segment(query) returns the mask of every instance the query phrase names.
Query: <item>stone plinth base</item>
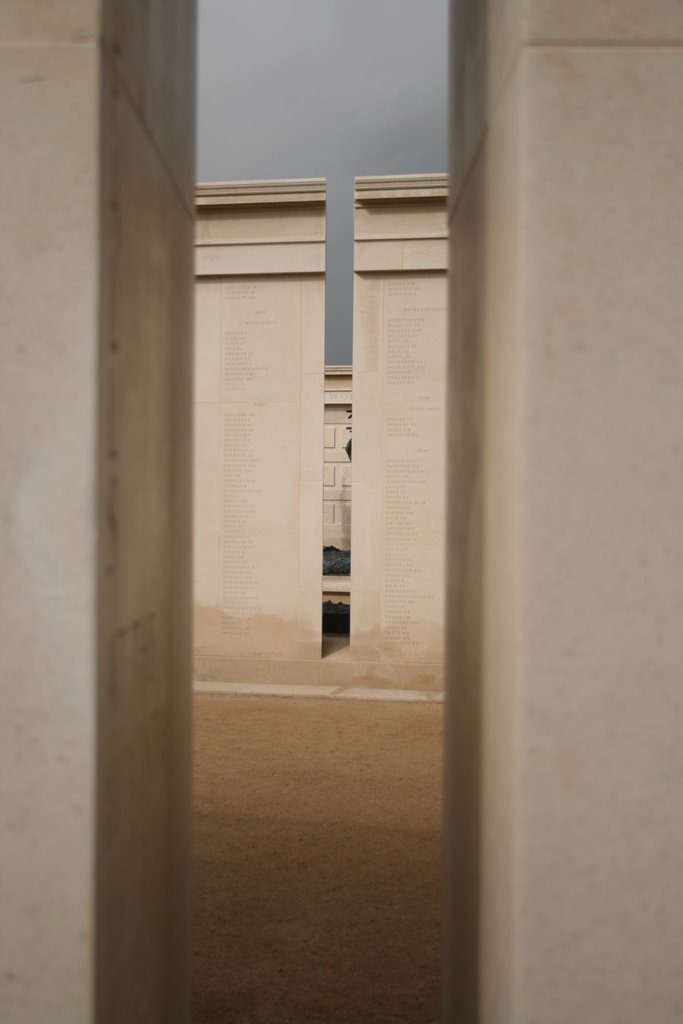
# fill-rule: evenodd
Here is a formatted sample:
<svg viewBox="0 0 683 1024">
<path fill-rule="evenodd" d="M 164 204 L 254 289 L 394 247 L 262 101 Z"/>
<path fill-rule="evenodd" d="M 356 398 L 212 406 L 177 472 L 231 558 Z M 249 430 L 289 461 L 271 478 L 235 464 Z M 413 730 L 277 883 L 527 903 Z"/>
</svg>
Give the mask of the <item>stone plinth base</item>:
<svg viewBox="0 0 683 1024">
<path fill-rule="evenodd" d="M 432 691 L 439 692 L 443 689 L 443 666 L 437 662 L 391 663 L 352 660 L 349 646 L 339 648 L 339 637 L 330 641 L 331 652 L 317 661 L 302 660 L 236 659 L 201 655 L 195 659 L 194 679 L 206 682 L 319 686 L 352 687 Z"/>
</svg>

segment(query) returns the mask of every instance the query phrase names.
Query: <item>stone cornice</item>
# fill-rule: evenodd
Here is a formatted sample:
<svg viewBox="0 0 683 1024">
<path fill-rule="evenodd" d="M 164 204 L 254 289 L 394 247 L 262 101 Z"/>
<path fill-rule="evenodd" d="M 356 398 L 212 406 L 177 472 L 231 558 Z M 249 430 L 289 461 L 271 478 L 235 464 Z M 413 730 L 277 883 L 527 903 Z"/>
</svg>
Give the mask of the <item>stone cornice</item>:
<svg viewBox="0 0 683 1024">
<path fill-rule="evenodd" d="M 195 203 L 198 208 L 244 205 L 307 203 L 324 204 L 326 196 L 326 181 L 323 177 L 309 179 L 284 179 L 197 183 L 195 190 Z"/>
<path fill-rule="evenodd" d="M 395 201 L 405 199 L 437 199 L 446 198 L 448 194 L 448 175 L 444 173 L 430 174 L 371 176 L 355 177 L 355 196 L 356 202 L 366 203 L 376 201 Z"/>
</svg>

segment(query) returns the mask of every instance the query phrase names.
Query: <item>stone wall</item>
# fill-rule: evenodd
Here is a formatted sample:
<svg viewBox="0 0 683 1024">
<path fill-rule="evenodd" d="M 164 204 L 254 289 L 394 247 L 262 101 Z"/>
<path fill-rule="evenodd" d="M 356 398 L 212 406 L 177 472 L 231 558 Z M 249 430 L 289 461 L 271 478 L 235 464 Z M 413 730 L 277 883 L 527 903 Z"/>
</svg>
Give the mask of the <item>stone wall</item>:
<svg viewBox="0 0 683 1024">
<path fill-rule="evenodd" d="M 354 485 L 352 539 L 351 657 L 371 663 L 367 676 L 375 681 L 423 688 L 440 687 L 442 672 L 444 589 L 446 302 L 446 212 L 447 180 L 445 174 L 356 179 L 354 317 Z"/>
<path fill-rule="evenodd" d="M 325 183 L 319 180 L 202 185 L 197 189 L 196 306 L 195 585 L 195 651 L 197 679 L 244 681 L 244 673 L 257 669 L 267 676 L 276 661 L 319 661 L 321 652 L 321 616 L 323 443 Z"/>
<path fill-rule="evenodd" d="M 649 3 L 471 2 L 453 3 L 452 54 L 450 474 L 447 738 L 448 990 L 445 1020 L 496 1024 L 677 1023 L 683 1006 L 682 933 L 683 828 L 681 823 L 683 611 L 682 481 L 678 466 L 683 437 L 680 254 L 683 249 L 683 219 L 679 216 L 683 138 L 679 129 L 683 70 L 683 7 L 672 0 Z"/>
<path fill-rule="evenodd" d="M 324 188 L 323 182 L 241 182 L 199 185 L 196 249 L 195 678 L 198 683 L 274 683 L 438 690 L 442 686 L 446 323 L 446 175 L 357 179 L 354 320 L 354 385 L 353 464 L 345 454 L 352 397 L 350 367 L 328 367 L 323 390 Z M 322 598 L 351 603 L 351 645 L 331 651 L 321 648 Z M 322 577 L 322 543 L 353 550 L 351 580 Z"/>
<path fill-rule="evenodd" d="M 179 1022 L 189 1019 L 190 584 L 191 346 L 194 113 L 194 4 L 189 0 L 149 3 L 133 18 L 125 3 L 39 4 L 9 1 L 0 15 L 0 128 L 3 138 L 0 184 L 6 201 L 0 248 L 3 330 L 0 382 L 0 676 L 0 903 L 0 1015 L 4 1023 Z"/>
<path fill-rule="evenodd" d="M 332 545 L 342 550 L 349 550 L 351 545 L 352 485 L 352 466 L 345 449 L 351 435 L 352 420 L 349 415 L 352 411 L 352 368 L 348 366 L 328 366 L 325 370 L 325 429 L 324 452 L 324 484 L 323 499 L 324 516 L 323 539 L 325 545 Z"/>
</svg>

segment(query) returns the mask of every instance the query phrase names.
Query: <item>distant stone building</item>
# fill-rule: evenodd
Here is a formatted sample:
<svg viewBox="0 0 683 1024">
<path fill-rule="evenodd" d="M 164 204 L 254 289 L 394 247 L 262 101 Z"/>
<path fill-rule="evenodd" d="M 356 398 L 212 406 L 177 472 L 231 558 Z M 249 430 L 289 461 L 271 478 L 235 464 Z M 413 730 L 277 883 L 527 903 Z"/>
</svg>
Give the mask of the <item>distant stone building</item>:
<svg viewBox="0 0 683 1024">
<path fill-rule="evenodd" d="M 326 366 L 325 371 L 325 393 L 324 490 L 323 494 L 324 508 L 324 518 L 323 537 L 325 545 L 333 545 L 341 549 L 348 550 L 351 544 L 351 477 L 352 467 L 345 449 L 351 435 L 352 387 L 352 366 Z"/>
</svg>

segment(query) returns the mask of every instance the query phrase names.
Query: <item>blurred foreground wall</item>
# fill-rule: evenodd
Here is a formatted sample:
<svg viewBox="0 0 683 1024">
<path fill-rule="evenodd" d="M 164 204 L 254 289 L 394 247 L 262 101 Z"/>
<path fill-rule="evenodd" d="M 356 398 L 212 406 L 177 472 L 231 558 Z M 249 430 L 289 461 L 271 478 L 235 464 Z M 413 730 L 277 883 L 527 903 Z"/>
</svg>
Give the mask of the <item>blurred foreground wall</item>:
<svg viewBox="0 0 683 1024">
<path fill-rule="evenodd" d="M 683 475 L 683 345 L 681 170 L 682 162 L 683 8 L 673 0 L 642 3 L 460 2 L 452 4 L 450 481 L 447 740 L 448 1024 L 608 1024 L 675 1024 L 683 1009 L 683 825 L 679 787 L 683 772 L 683 541 Z"/>
<path fill-rule="evenodd" d="M 188 820 L 189 806 L 191 360 L 194 142 L 195 13 L 192 0 L 138 4 L 9 1 L 0 13 L 0 186 L 4 203 L 0 239 L 0 678 L 0 962 L 0 1018 L 5 1024 L 187 1021 L 189 1012 Z"/>
</svg>

